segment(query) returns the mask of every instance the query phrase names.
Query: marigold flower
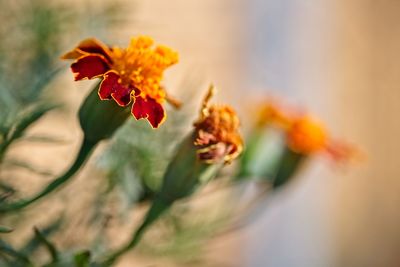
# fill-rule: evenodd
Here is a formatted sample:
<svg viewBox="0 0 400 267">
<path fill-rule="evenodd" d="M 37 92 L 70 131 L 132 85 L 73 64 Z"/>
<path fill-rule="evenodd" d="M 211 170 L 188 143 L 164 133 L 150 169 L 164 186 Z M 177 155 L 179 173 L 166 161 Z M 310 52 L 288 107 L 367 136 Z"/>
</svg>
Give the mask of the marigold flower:
<svg viewBox="0 0 400 267">
<path fill-rule="evenodd" d="M 223 161 L 227 163 L 230 162 L 239 156 L 243 149 L 243 142 L 238 130 L 240 123 L 235 111 L 229 106 L 225 106 L 209 105 L 209 102 L 215 92 L 214 87 L 211 86 L 203 102 L 200 117 L 194 124 L 195 128 L 196 136 L 194 143 L 198 148 L 198 155 L 199 159 L 207 163 L 215 163 Z"/>
<path fill-rule="evenodd" d="M 167 47 L 163 46 L 159 46 L 153 47 L 153 40 L 145 36 L 140 36 L 136 38 L 132 38 L 128 48 L 110 47 L 93 38 L 84 40 L 74 49 L 63 56 L 62 59 L 74 59 L 71 68 L 76 80 L 80 80 L 98 78 L 102 79 L 99 89 L 98 94 L 101 100 L 109 100 L 113 99 L 117 104 L 123 107 L 128 106 L 132 101 L 132 107 L 131 112 L 136 119 L 146 118 L 155 129 L 165 120 L 166 116 L 165 111 L 162 105 L 165 100 L 176 106 L 180 104 L 166 95 L 166 92 L 161 84 L 164 70 L 178 62 L 178 54 Z"/>
<path fill-rule="evenodd" d="M 287 143 L 289 147 L 294 151 L 301 154 L 311 154 L 318 151 L 324 149 L 327 142 L 327 138 L 325 130 L 322 125 L 310 117 L 308 116 L 304 116 L 297 118 L 293 119 L 291 125 L 287 131 Z"/>
<path fill-rule="evenodd" d="M 345 142 L 332 139 L 321 124 L 309 116 L 305 115 L 293 119 L 291 125 L 286 133 L 288 147 L 297 153 L 307 155 L 318 152 L 322 152 L 328 155 L 336 162 L 344 162 L 363 158 L 363 153 L 358 150 L 355 146 Z"/>
</svg>

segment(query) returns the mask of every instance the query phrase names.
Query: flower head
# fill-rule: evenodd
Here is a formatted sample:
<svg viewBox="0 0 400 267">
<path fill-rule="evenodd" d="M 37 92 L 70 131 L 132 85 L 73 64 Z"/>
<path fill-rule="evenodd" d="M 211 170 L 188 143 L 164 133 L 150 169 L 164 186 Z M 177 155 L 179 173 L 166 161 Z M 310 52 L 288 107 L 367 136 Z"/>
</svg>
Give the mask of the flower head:
<svg viewBox="0 0 400 267">
<path fill-rule="evenodd" d="M 284 105 L 280 102 L 272 100 L 268 100 L 260 106 L 256 123 L 256 127 L 261 128 L 259 127 L 273 126 L 283 131 L 286 138 L 286 143 L 289 149 L 299 154 L 306 155 L 322 152 L 326 154 L 336 162 L 343 162 L 358 158 L 363 158 L 362 153 L 354 146 L 342 141 L 333 140 L 321 122 L 300 109 Z"/>
<path fill-rule="evenodd" d="M 99 88 L 98 94 L 101 100 L 109 100 L 113 99 L 117 104 L 124 107 L 132 103 L 132 107 L 131 112 L 136 119 L 146 118 L 155 129 L 165 120 L 166 116 L 165 111 L 162 105 L 165 100 L 169 101 L 172 105 L 177 105 L 176 101 L 167 96 L 166 92 L 161 84 L 163 77 L 163 72 L 172 65 L 178 62 L 178 54 L 167 47 L 163 46 L 159 46 L 153 47 L 153 41 L 150 37 L 141 36 L 136 38 L 132 38 L 128 48 L 110 47 L 95 39 L 87 39 L 83 41 L 74 49 L 63 56 L 62 59 L 74 59 L 71 68 L 76 80 L 99 78 L 103 79 Z"/>
<path fill-rule="evenodd" d="M 327 133 L 323 125 L 309 115 L 303 115 L 298 117 L 293 118 L 289 128 L 286 131 L 287 146 L 293 151 L 300 154 L 308 155 L 320 152 L 327 154 L 335 163 L 343 163 L 364 158 L 363 153 L 355 146 L 343 141 L 335 140 Z"/>
<path fill-rule="evenodd" d="M 240 123 L 235 111 L 229 106 L 224 106 L 210 105 L 209 102 L 215 92 L 214 87 L 211 86 L 203 102 L 200 117 L 194 124 L 196 135 L 194 145 L 199 148 L 197 152 L 199 159 L 207 163 L 217 163 L 222 161 L 226 163 L 230 162 L 240 155 L 243 149 L 243 141 L 238 131 Z"/>
<path fill-rule="evenodd" d="M 312 118 L 308 116 L 301 116 L 303 117 L 295 118 L 292 120 L 291 124 L 286 133 L 287 137 L 287 143 L 289 148 L 296 152 L 300 154 L 311 154 L 319 151 L 325 148 L 327 142 L 327 138 L 325 130 L 322 125 Z"/>
</svg>

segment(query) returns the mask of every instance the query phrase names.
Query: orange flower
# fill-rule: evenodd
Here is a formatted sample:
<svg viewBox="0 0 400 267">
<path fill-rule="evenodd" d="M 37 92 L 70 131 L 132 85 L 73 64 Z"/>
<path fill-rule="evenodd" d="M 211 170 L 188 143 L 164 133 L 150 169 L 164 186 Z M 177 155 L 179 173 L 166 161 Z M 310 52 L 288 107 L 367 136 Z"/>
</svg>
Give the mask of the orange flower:
<svg viewBox="0 0 400 267">
<path fill-rule="evenodd" d="M 352 160 L 356 160 L 364 158 L 363 153 L 353 145 L 342 141 L 333 140 L 331 137 L 329 137 L 322 124 L 321 124 L 309 116 L 304 115 L 292 119 L 291 125 L 286 132 L 287 144 L 290 149 L 299 154 L 307 155 L 319 152 L 325 153 L 338 163 L 343 163 Z"/>
<path fill-rule="evenodd" d="M 200 117 L 194 124 L 196 131 L 195 141 L 194 143 L 197 148 L 198 146 L 198 158 L 207 163 L 217 163 L 223 161 L 227 164 L 239 156 L 243 149 L 243 141 L 238 131 L 240 123 L 235 111 L 229 106 L 225 106 L 209 105 L 209 101 L 215 92 L 214 87 L 211 86 L 203 102 Z"/>
<path fill-rule="evenodd" d="M 165 111 L 162 105 L 165 100 L 176 106 L 178 103 L 168 97 L 164 89 L 161 85 L 164 70 L 178 61 L 178 54 L 167 47 L 163 46 L 158 46 L 153 49 L 153 41 L 150 37 L 141 36 L 136 38 L 132 38 L 128 48 L 110 47 L 93 38 L 84 40 L 73 50 L 64 55 L 62 59 L 74 59 L 71 68 L 76 80 L 99 78 L 102 79 L 98 93 L 101 100 L 109 100 L 113 99 L 117 104 L 124 107 L 129 105 L 132 101 L 132 107 L 131 112 L 136 119 L 146 118 L 155 129 L 165 120 L 166 116 Z"/>
<path fill-rule="evenodd" d="M 255 126 L 255 130 L 265 127 L 275 127 L 282 131 L 285 136 L 287 147 L 293 152 L 304 155 L 308 155 L 318 153 L 324 153 L 337 163 L 343 163 L 351 161 L 359 161 L 365 159 L 366 155 L 355 146 L 343 141 L 333 139 L 326 130 L 324 126 L 314 118 L 306 113 L 301 109 L 294 107 L 284 105 L 274 99 L 269 99 L 260 106 L 257 119 Z"/>
<path fill-rule="evenodd" d="M 311 154 L 323 150 L 325 147 L 327 142 L 327 138 L 325 130 L 323 126 L 309 116 L 304 116 L 293 119 L 290 126 L 286 132 L 287 136 L 287 143 L 290 149 L 300 154 Z"/>
</svg>

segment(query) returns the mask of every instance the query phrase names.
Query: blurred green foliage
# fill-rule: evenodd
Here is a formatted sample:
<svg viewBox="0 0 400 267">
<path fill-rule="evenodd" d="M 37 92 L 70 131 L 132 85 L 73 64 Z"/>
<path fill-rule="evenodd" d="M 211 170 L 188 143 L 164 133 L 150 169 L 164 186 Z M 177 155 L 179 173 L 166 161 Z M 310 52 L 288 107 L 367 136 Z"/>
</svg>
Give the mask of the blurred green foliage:
<svg viewBox="0 0 400 267">
<path fill-rule="evenodd" d="M 4 21 L 0 25 L 0 160 L 1 168 L 23 168 L 36 173 L 46 175 L 50 174 L 45 170 L 38 170 L 28 162 L 17 159 L 10 159 L 4 160 L 8 148 L 20 140 L 31 142 L 60 142 L 57 138 L 50 136 L 30 136 L 26 134 L 28 129 L 50 111 L 57 107 L 54 95 L 58 85 L 54 81 L 58 74 L 66 65 L 59 60 L 60 55 L 75 44 L 81 37 L 94 34 L 102 35 L 119 22 L 121 1 L 106 1 L 102 4 L 96 4 L 92 1 L 81 1 L 80 5 L 72 5 L 66 1 L 31 0 L 15 1 L 0 0 L 0 18 Z M 4 182 L 1 182 L 0 190 L 1 198 L 8 197 L 16 191 Z"/>
<path fill-rule="evenodd" d="M 176 109 L 166 105 L 168 118 L 161 127 L 154 131 L 146 120 L 140 120 L 130 119 L 119 129 L 98 159 L 97 166 L 105 172 L 109 182 L 107 192 L 117 191 L 125 208 L 130 208 L 137 203 L 152 199 L 154 195 L 160 188 L 164 172 L 177 146 L 185 136 L 189 133 L 193 119 L 197 117 L 198 103 L 195 99 L 199 99 L 203 89 L 203 83 L 196 74 L 187 74 L 178 87 L 179 99 L 183 104 L 181 108 Z M 192 92 L 198 92 L 198 97 L 194 96 Z"/>
<path fill-rule="evenodd" d="M 32 173 L 43 175 L 50 175 L 47 170 L 39 170 L 28 162 L 17 159 L 6 157 L 7 152 L 17 141 L 22 140 L 29 142 L 54 143 L 59 142 L 59 138 L 44 135 L 34 136 L 27 134 L 28 130 L 50 111 L 59 106 L 60 102 L 55 96 L 59 86 L 56 79 L 58 75 L 67 65 L 60 60 L 60 55 L 75 45 L 83 37 L 96 35 L 102 39 L 109 35 L 109 31 L 122 22 L 122 1 L 104 1 L 100 4 L 96 1 L 82 1 L 72 4 L 68 1 L 32 0 L 11 1 L 5 0 L 0 0 L 0 17 L 2 21 L 0 25 L 0 171 L 13 168 L 22 168 Z M 8 233 L 13 229 L 8 225 L 0 226 L 0 266 L 20 267 L 18 266 L 89 266 L 89 254 L 85 251 L 74 253 L 68 253 L 60 252 L 48 237 L 58 230 L 61 222 L 57 220 L 46 228 L 33 230 L 32 238 L 21 248 L 15 248 L 6 241 Z M 0 177 L 0 202 L 13 196 L 18 190 L 7 183 L 7 177 Z M 47 263 L 37 263 L 37 248 L 46 248 L 51 260 Z"/>
<path fill-rule="evenodd" d="M 37 104 L 44 102 L 48 104 L 49 100 L 42 93 L 65 65 L 59 59 L 60 55 L 75 44 L 81 36 L 86 36 L 98 31 L 103 32 L 114 26 L 118 21 L 119 1 L 106 1 L 104 5 L 86 1 L 81 1 L 81 5 L 72 5 L 65 1 L 27 0 L 23 1 L 14 1 L 0 0 L 0 17 L 4 23 L 0 23 L 0 129 L 3 140 L 7 132 L 17 120 L 25 120 L 25 128 L 36 121 L 41 116 L 28 118 L 22 115 L 26 109 L 33 109 L 28 112 L 46 113 L 48 108 Z M 97 24 L 95 29 L 93 21 Z"/>
<path fill-rule="evenodd" d="M 141 120 L 142 121 L 129 120 L 114 137 L 112 142 L 101 156 L 99 160 L 99 165 L 102 169 L 106 170 L 109 181 L 109 190 L 116 189 L 121 193 L 121 200 L 129 207 L 139 201 L 149 200 L 160 187 L 163 175 L 172 153 L 177 144 L 185 135 L 185 127 L 190 124 L 186 111 L 169 109 L 168 112 L 169 117 L 162 127 L 155 131 L 150 127 L 147 121 Z"/>
</svg>

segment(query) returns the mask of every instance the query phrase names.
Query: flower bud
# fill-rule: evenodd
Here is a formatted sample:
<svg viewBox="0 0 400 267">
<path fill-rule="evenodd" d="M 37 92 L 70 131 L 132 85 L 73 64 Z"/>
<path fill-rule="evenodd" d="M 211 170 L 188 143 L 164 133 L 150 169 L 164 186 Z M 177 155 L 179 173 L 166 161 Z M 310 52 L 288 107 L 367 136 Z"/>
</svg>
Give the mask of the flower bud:
<svg viewBox="0 0 400 267">
<path fill-rule="evenodd" d="M 129 108 L 122 108 L 113 101 L 99 101 L 98 91 L 99 83 L 90 93 L 86 98 L 80 108 L 79 115 L 80 124 L 84 134 L 85 139 L 96 142 L 109 138 L 126 120 L 129 116 L 130 112 Z"/>
<path fill-rule="evenodd" d="M 303 164 L 307 157 L 306 155 L 298 153 L 294 151 L 287 147 L 286 147 L 281 157 L 278 165 L 276 170 L 276 174 L 272 178 L 272 187 L 275 188 L 279 187 L 285 184 L 293 177 Z"/>
</svg>

